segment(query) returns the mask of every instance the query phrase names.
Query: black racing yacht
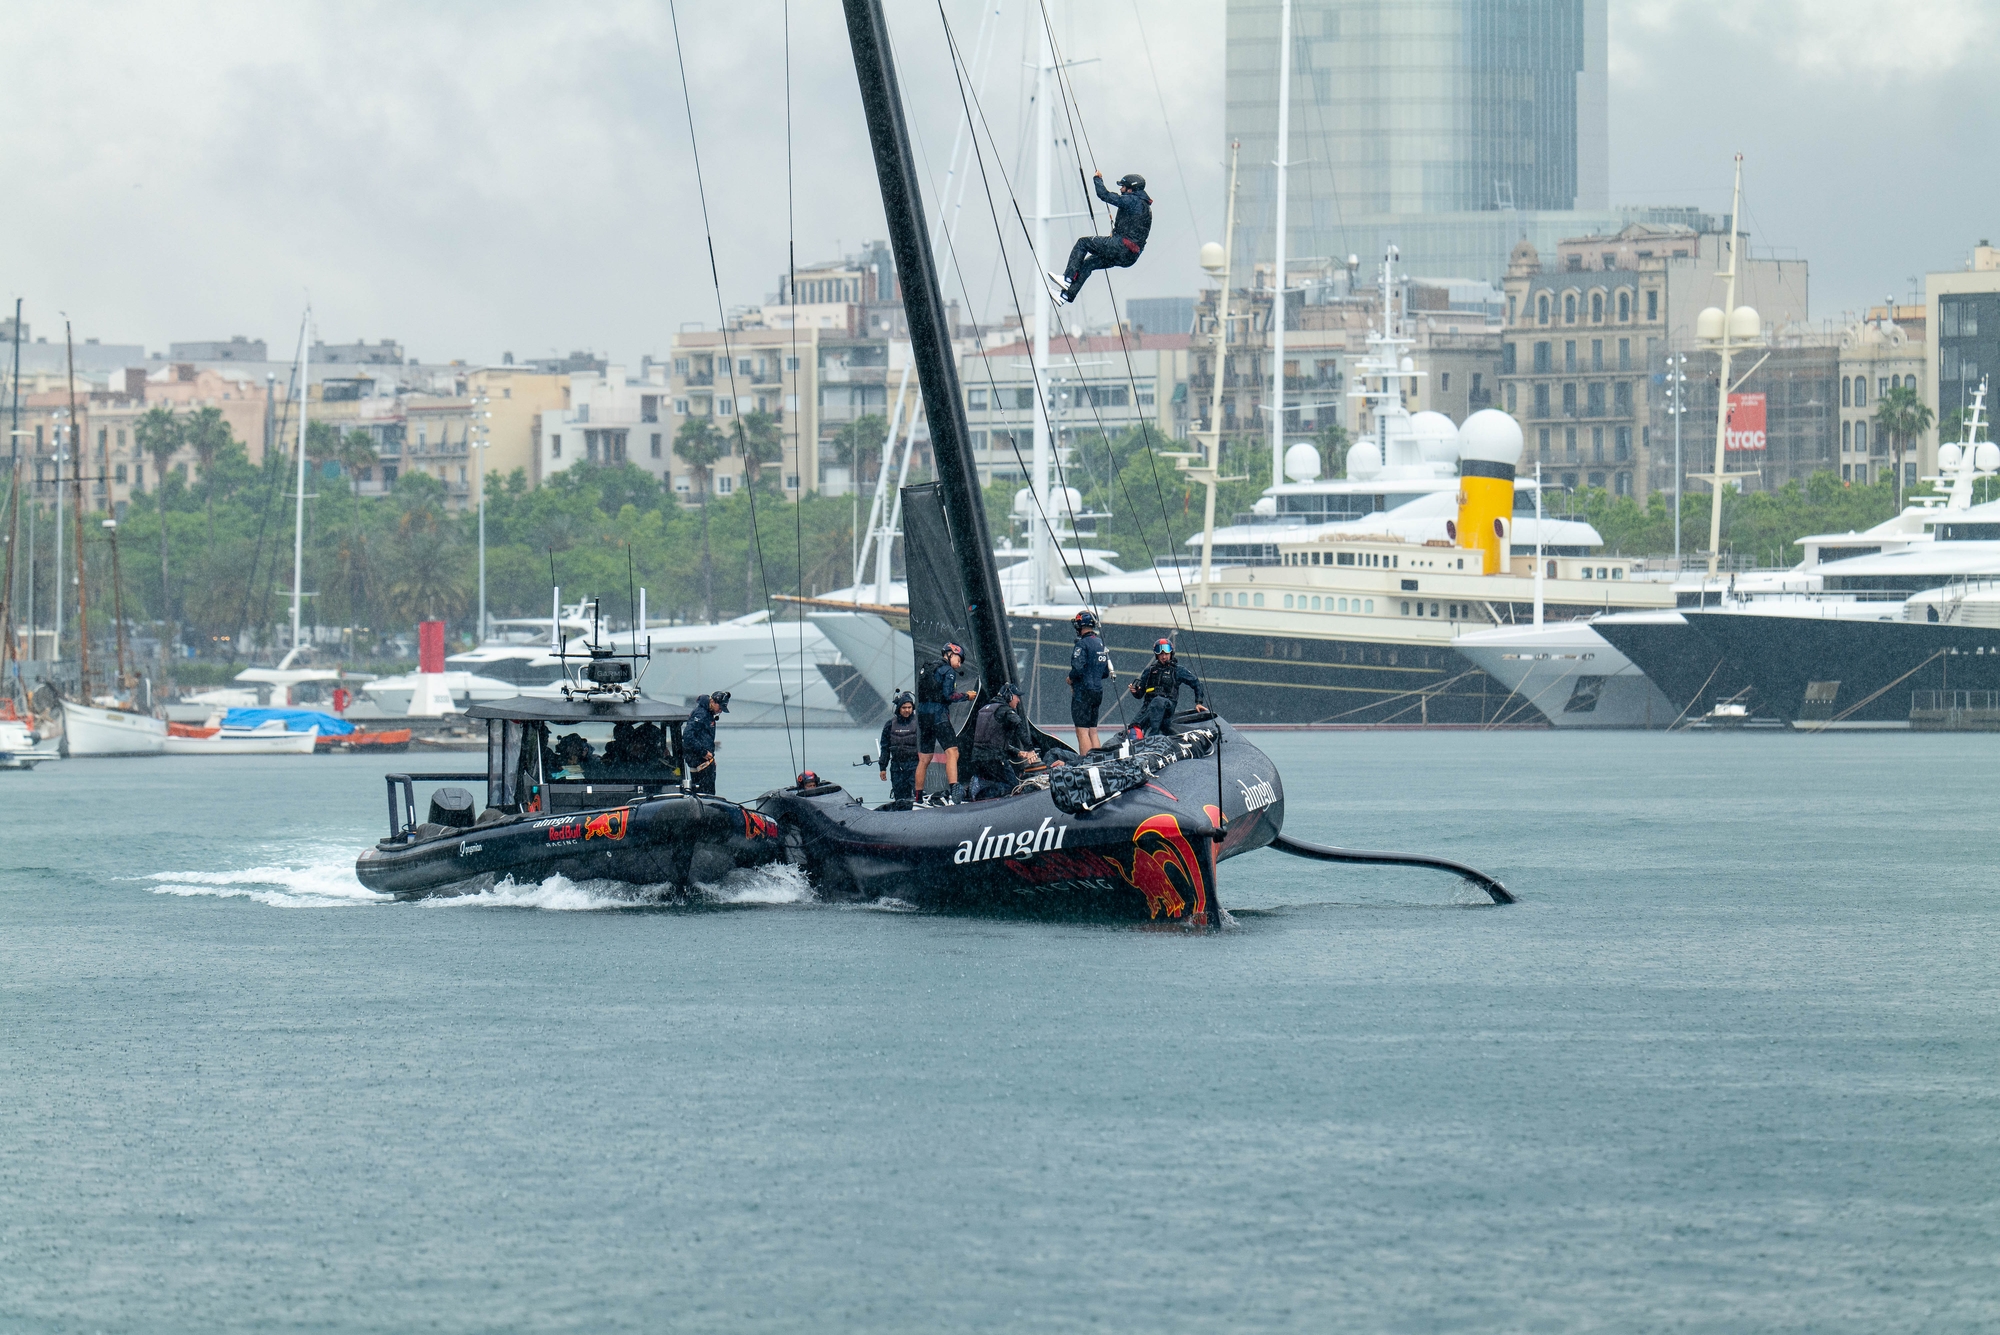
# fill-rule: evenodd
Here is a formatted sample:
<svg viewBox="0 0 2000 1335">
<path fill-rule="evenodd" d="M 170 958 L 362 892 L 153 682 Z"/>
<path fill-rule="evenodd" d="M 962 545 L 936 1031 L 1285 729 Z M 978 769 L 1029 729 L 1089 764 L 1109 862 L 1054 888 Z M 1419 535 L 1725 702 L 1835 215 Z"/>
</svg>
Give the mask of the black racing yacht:
<svg viewBox="0 0 2000 1335">
<path fill-rule="evenodd" d="M 825 896 L 899 900 L 919 907 L 1208 924 L 1221 922 L 1216 870 L 1223 860 L 1269 846 L 1311 858 L 1440 866 L 1480 882 L 1498 902 L 1508 898 L 1504 888 L 1471 869 L 1417 855 L 1365 854 L 1303 845 L 1283 837 L 1284 789 L 1271 759 L 1223 719 L 1202 709 L 1178 715 L 1163 733 L 1082 755 L 1037 730 L 1035 771 L 1006 796 L 938 807 L 896 802 L 878 808 L 811 774 L 759 800 L 758 810 L 782 827 L 788 851 Z M 951 344 L 880 0 L 843 0 L 933 445 L 938 482 L 902 492 L 912 639 L 919 661 L 947 641 L 968 646 L 967 670 L 978 683 L 973 712 L 1028 666 L 1012 647 Z M 958 721 L 961 754 L 970 756 L 974 713 Z"/>
<path fill-rule="evenodd" d="M 466 717 L 485 721 L 488 741 L 486 770 L 468 773 L 393 773 L 386 776 L 389 834 L 357 858 L 356 875 L 369 889 L 407 899 L 474 892 L 507 878 L 532 883 L 552 875 L 670 886 L 677 894 L 738 868 L 780 861 L 785 850 L 772 819 L 721 798 L 689 792 L 681 742 L 682 718 L 667 706 L 641 696 L 632 679 L 644 654 L 616 655 L 593 637 L 583 662 L 572 666 L 557 626 L 552 650 L 572 677 L 552 693 L 473 705 Z M 443 787 L 431 792 L 424 821 L 417 821 L 417 784 L 484 781 L 484 806 L 465 788 Z"/>
</svg>

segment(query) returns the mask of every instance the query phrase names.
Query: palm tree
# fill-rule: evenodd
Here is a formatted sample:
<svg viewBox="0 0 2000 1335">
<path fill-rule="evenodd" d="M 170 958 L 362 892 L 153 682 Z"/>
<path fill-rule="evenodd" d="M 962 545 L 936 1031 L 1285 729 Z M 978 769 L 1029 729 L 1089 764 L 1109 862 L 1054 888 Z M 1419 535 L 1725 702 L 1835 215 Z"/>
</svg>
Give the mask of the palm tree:
<svg viewBox="0 0 2000 1335">
<path fill-rule="evenodd" d="M 783 438 L 779 420 L 774 414 L 763 411 L 753 411 L 739 417 L 738 443 L 743 455 L 745 470 L 752 487 L 760 485 L 763 465 L 782 462 Z"/>
<path fill-rule="evenodd" d="M 833 462 L 838 466 L 849 469 L 850 487 L 858 490 L 862 482 L 863 466 L 870 451 L 879 452 L 888 430 L 887 420 L 879 415 L 870 414 L 858 418 L 840 428 L 831 439 L 830 450 Z"/>
<path fill-rule="evenodd" d="M 712 565 L 709 541 L 707 502 L 712 465 L 725 453 L 725 441 L 709 418 L 690 416 L 676 433 L 672 449 L 693 469 L 700 510 L 702 553 L 702 577 L 705 617 L 710 623 L 715 620 Z"/>
<path fill-rule="evenodd" d="M 366 431 L 357 429 L 350 432 L 341 440 L 337 458 L 342 468 L 347 472 L 353 492 L 358 496 L 359 469 L 373 467 L 378 460 L 378 456 L 373 446 L 373 437 Z"/>
<path fill-rule="evenodd" d="M 170 616 L 171 606 L 169 579 L 169 543 L 165 480 L 171 459 L 183 445 L 183 424 L 168 407 L 153 407 L 140 417 L 134 427 L 135 444 L 153 459 L 155 480 L 154 492 L 160 527 L 160 568 L 162 587 L 160 618 L 161 686 L 164 691 L 169 686 L 170 645 L 172 640 Z"/>
<path fill-rule="evenodd" d="M 183 427 L 185 443 L 195 452 L 200 470 L 206 512 L 209 525 L 213 529 L 213 506 L 215 487 L 209 472 L 217 458 L 234 439 L 230 427 L 219 409 L 211 406 L 198 409 L 188 418 Z"/>
<path fill-rule="evenodd" d="M 1896 507 L 1902 508 L 1904 483 L 1903 452 L 1904 446 L 1930 429 L 1934 421 L 1934 415 L 1930 407 L 1923 403 L 1915 387 L 1906 385 L 1889 390 L 1878 398 L 1874 418 L 1878 430 L 1890 436 L 1894 453 Z"/>
</svg>

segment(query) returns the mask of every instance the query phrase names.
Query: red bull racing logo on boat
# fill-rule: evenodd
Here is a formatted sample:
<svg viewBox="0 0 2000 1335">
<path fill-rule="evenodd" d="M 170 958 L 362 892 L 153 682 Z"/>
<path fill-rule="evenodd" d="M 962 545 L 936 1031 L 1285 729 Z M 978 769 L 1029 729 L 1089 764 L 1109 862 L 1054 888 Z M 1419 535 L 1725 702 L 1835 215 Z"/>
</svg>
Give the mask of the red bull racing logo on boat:
<svg viewBox="0 0 2000 1335">
<path fill-rule="evenodd" d="M 1127 879 L 1144 896 L 1151 918 L 1157 919 L 1164 912 L 1168 918 L 1179 919 L 1192 908 L 1192 917 L 1199 919 L 1207 917 L 1204 870 L 1196 852 L 1181 829 L 1178 818 L 1168 813 L 1151 816 L 1135 829 L 1133 864 Z"/>
<path fill-rule="evenodd" d="M 583 836 L 586 841 L 593 838 L 602 838 L 616 841 L 624 838 L 629 820 L 630 808 L 623 808 L 590 817 L 584 822 Z"/>
<path fill-rule="evenodd" d="M 744 808 L 742 813 L 744 818 L 745 837 L 752 839 L 775 839 L 780 837 L 779 826 L 775 821 Z"/>
</svg>

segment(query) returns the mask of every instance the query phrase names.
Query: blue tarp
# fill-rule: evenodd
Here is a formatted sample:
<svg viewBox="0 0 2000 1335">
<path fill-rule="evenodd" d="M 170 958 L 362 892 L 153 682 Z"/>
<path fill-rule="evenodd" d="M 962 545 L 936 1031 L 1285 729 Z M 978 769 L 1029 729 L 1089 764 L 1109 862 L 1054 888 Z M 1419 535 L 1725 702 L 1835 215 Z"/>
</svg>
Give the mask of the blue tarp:
<svg viewBox="0 0 2000 1335">
<path fill-rule="evenodd" d="M 233 708 L 226 711 L 221 726 L 229 728 L 253 728 L 273 719 L 282 720 L 288 731 L 306 731 L 316 725 L 321 736 L 344 736 L 355 732 L 354 725 L 332 714 L 314 710 L 290 708 Z"/>
</svg>

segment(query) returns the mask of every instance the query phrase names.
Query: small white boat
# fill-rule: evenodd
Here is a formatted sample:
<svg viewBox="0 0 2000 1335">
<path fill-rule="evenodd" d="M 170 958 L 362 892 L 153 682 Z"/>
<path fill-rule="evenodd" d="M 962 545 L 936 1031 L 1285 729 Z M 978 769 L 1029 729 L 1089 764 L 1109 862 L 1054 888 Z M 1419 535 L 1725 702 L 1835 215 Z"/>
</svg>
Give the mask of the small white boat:
<svg viewBox="0 0 2000 1335">
<path fill-rule="evenodd" d="M 171 755 L 259 755 L 312 753 L 318 736 L 317 726 L 298 731 L 288 730 L 283 720 L 272 719 L 250 728 L 221 727 L 215 719 L 208 728 L 174 724 L 165 742 L 165 752 Z"/>
<path fill-rule="evenodd" d="M 62 704 L 62 753 L 70 757 L 91 757 L 159 754 L 164 753 L 168 727 L 166 721 L 133 711 L 98 707 L 65 700 Z"/>
<path fill-rule="evenodd" d="M 40 761 L 58 759 L 58 752 L 53 742 L 47 742 L 26 723 L 15 719 L 0 718 L 0 770 L 29 770 Z"/>
</svg>

